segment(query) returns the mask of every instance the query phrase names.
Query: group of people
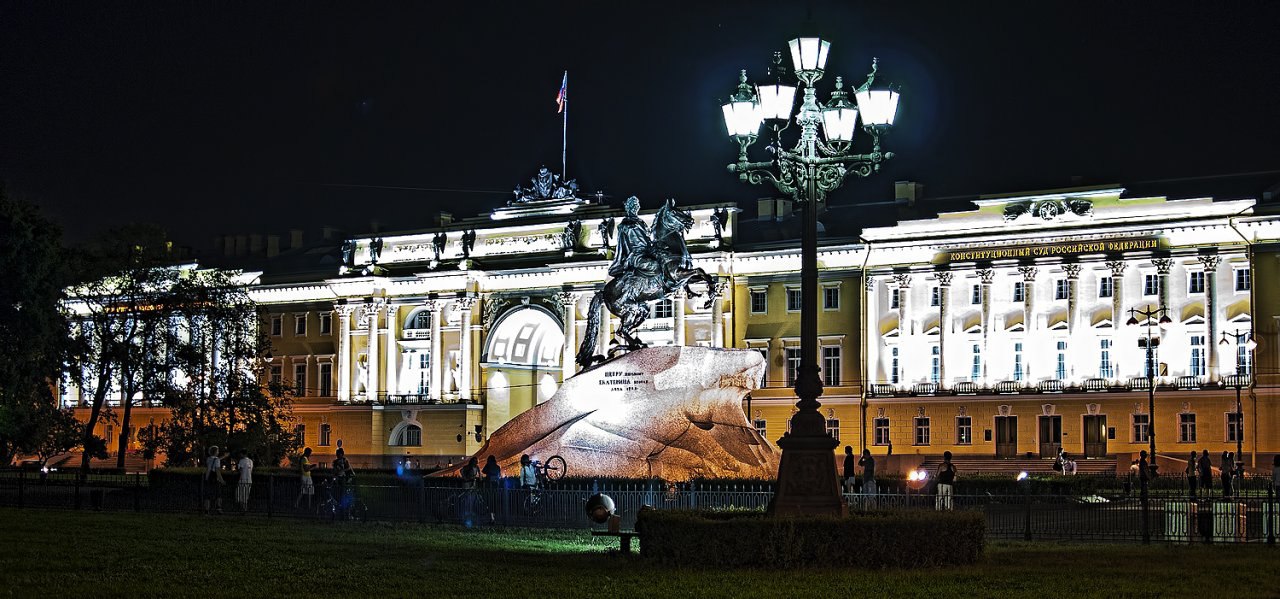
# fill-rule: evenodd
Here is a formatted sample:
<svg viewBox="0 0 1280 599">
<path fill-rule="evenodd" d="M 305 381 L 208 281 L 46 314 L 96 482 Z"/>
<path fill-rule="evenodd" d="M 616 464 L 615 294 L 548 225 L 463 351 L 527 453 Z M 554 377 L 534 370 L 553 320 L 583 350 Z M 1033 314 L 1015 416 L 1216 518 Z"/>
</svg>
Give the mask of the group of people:
<svg viewBox="0 0 1280 599">
<path fill-rule="evenodd" d="M 1193 450 L 1190 455 L 1185 471 L 1189 492 L 1192 497 L 1207 497 L 1211 494 L 1213 482 L 1213 464 L 1209 453 L 1206 449 L 1198 454 Z M 1222 451 L 1219 464 L 1222 494 L 1223 499 L 1234 496 L 1235 479 L 1244 475 L 1242 465 L 1237 463 L 1234 452 Z"/>
<path fill-rule="evenodd" d="M 845 494 L 858 494 L 875 495 L 878 491 L 875 475 L 876 462 L 869 449 L 864 449 L 860 457 L 855 456 L 851 446 L 846 446 L 843 467 L 843 485 Z M 958 471 L 952 462 L 953 457 L 951 451 L 944 451 L 943 462 L 934 474 L 936 485 L 936 499 L 935 506 L 937 510 L 953 510 L 954 485 Z M 861 468 L 860 475 L 857 468 Z"/>
<path fill-rule="evenodd" d="M 1052 467 L 1055 472 L 1065 475 L 1075 475 L 1077 471 L 1077 465 L 1075 460 L 1070 457 L 1063 449 L 1059 448 Z"/>
<path fill-rule="evenodd" d="M 219 446 L 211 446 L 207 452 L 203 482 L 204 491 L 203 510 L 205 514 L 215 513 L 222 514 L 222 493 L 226 481 L 223 475 L 224 462 L 230 455 L 221 453 Z M 244 449 L 235 452 L 234 468 L 238 475 L 235 496 L 236 501 L 243 513 L 247 512 L 252 483 L 252 472 L 255 464 Z"/>
</svg>

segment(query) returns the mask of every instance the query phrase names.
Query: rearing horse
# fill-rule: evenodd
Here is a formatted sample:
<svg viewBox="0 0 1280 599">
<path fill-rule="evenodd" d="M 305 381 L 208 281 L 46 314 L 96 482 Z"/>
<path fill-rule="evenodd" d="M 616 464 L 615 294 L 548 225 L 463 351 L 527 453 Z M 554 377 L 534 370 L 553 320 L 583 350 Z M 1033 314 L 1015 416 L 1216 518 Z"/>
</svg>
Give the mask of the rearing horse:
<svg viewBox="0 0 1280 599">
<path fill-rule="evenodd" d="M 652 243 L 646 252 L 660 267 L 655 274 L 634 269 L 610 280 L 603 289 L 595 294 L 590 304 L 587 329 L 575 361 L 582 369 L 607 359 L 594 353 L 600 325 L 600 307 L 602 302 L 622 322 L 615 334 L 625 345 L 609 349 L 609 358 L 617 351 L 638 349 L 647 346 L 635 336 L 635 332 L 650 314 L 647 302 L 665 298 L 682 287 L 690 297 L 702 296 L 689 288 L 692 282 L 702 282 L 707 288 L 706 307 L 710 307 L 717 295 L 716 277 L 688 263 L 684 235 L 693 225 L 694 219 L 688 212 L 678 209 L 673 200 L 669 200 L 656 212 L 652 228 Z"/>
</svg>

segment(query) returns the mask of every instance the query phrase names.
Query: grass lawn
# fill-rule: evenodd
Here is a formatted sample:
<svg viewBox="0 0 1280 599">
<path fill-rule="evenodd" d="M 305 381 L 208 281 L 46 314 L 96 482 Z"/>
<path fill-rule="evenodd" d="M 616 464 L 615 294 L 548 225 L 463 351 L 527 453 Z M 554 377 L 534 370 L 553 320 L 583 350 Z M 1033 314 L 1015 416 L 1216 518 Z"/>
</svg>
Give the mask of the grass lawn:
<svg viewBox="0 0 1280 599">
<path fill-rule="evenodd" d="M 0 509 L 0 596 L 309 596 L 536 597 L 851 597 L 874 596 L 969 597 L 1018 596 L 1160 597 L 1187 596 L 1275 597 L 1280 594 L 1280 551 L 1263 546 L 1159 546 L 1034 543 L 997 543 L 988 547 L 983 563 L 970 567 L 921 570 L 834 570 L 782 571 L 687 569 L 661 567 L 615 555 L 616 540 L 591 539 L 586 531 L 467 530 L 456 527 L 269 520 L 257 517 L 78 512 Z"/>
</svg>

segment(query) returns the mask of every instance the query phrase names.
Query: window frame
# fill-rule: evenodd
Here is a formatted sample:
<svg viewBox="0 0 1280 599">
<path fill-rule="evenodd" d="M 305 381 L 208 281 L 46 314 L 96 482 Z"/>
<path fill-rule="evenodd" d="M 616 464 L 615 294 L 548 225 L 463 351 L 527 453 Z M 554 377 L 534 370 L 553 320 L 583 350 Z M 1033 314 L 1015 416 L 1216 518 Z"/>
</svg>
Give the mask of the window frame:
<svg viewBox="0 0 1280 599">
<path fill-rule="evenodd" d="M 1135 413 L 1131 415 L 1131 425 L 1130 429 L 1131 435 L 1131 443 L 1149 443 L 1150 439 L 1151 421 L 1150 414 L 1144 413 Z M 1145 422 L 1139 423 L 1138 418 L 1142 418 Z"/>
<path fill-rule="evenodd" d="M 319 431 L 318 446 L 325 447 L 330 446 L 332 441 L 332 426 L 328 423 L 321 423 Z"/>
<path fill-rule="evenodd" d="M 821 285 L 823 308 L 824 311 L 840 311 L 840 285 Z M 827 301 L 833 299 L 835 301 Z"/>
<path fill-rule="evenodd" d="M 840 437 L 839 429 L 840 427 L 840 418 L 830 417 L 825 420 L 825 432 L 839 443 Z"/>
<path fill-rule="evenodd" d="M 1143 280 L 1142 297 L 1159 297 L 1161 292 L 1160 285 L 1160 275 L 1157 273 L 1143 273 Z"/>
<path fill-rule="evenodd" d="M 1207 350 L 1206 341 L 1207 335 L 1203 332 L 1188 332 L 1187 337 L 1190 351 L 1189 355 L 1188 374 L 1192 376 L 1200 376 L 1202 377 L 1207 375 Z M 1195 343 L 1198 339 L 1199 344 Z"/>
<path fill-rule="evenodd" d="M 788 346 L 784 347 L 785 369 L 785 375 L 786 387 L 790 388 L 795 386 L 801 359 L 801 348 L 798 346 Z"/>
<path fill-rule="evenodd" d="M 913 446 L 927 446 L 931 445 L 931 420 L 929 416 L 917 416 L 913 418 Z"/>
<path fill-rule="evenodd" d="M 890 428 L 891 422 L 889 416 L 878 416 L 873 419 L 872 425 L 873 433 L 873 441 L 872 445 L 877 446 L 887 446 L 891 440 L 890 434 L 892 429 Z"/>
<path fill-rule="evenodd" d="M 332 377 L 333 371 L 333 365 L 328 362 L 320 362 L 318 365 L 318 391 L 320 397 L 330 397 L 333 393 Z M 329 372 L 325 373 L 326 368 Z"/>
<path fill-rule="evenodd" d="M 895 310 L 901 310 L 901 288 L 889 288 L 890 309 Z"/>
<path fill-rule="evenodd" d="M 1099 337 L 1099 351 L 1098 378 L 1109 379 L 1116 377 L 1116 369 L 1114 361 L 1111 358 L 1111 351 L 1114 346 L 1114 340 L 1109 337 Z"/>
<path fill-rule="evenodd" d="M 1070 296 L 1070 281 L 1064 278 L 1055 279 L 1055 290 L 1054 301 L 1061 301 L 1068 300 Z"/>
<path fill-rule="evenodd" d="M 822 364 L 822 370 L 824 386 L 832 387 L 841 385 L 842 352 L 841 345 L 831 344 L 829 345 L 822 345 L 820 348 Z M 831 368 L 828 363 L 834 359 L 835 367 Z M 828 350 L 834 350 L 834 356 L 828 356 Z"/>
<path fill-rule="evenodd" d="M 1178 434 L 1179 443 L 1197 443 L 1197 421 L 1195 412 L 1180 412 L 1177 416 Z"/>
<path fill-rule="evenodd" d="M 1016 303 L 1025 303 L 1025 285 L 1023 281 L 1014 281 L 1011 293 L 1011 302 Z"/>
<path fill-rule="evenodd" d="M 271 314 L 270 329 L 270 336 L 275 337 L 281 337 L 283 328 L 283 317 L 279 314 Z"/>
<path fill-rule="evenodd" d="M 1250 269 L 1247 267 L 1232 267 L 1233 287 L 1235 293 L 1248 293 L 1251 289 L 1251 282 Z"/>
<path fill-rule="evenodd" d="M 930 307 L 941 307 L 941 288 L 938 286 L 931 286 Z"/>
<path fill-rule="evenodd" d="M 1237 413 L 1233 410 L 1224 413 L 1224 442 L 1229 443 L 1233 443 L 1237 442 L 1236 434 L 1240 436 L 1239 440 L 1242 444 L 1245 440 L 1244 435 L 1244 429 L 1242 425 L 1243 419 L 1243 413 L 1238 415 L 1242 417 L 1238 423 L 1236 420 Z"/>
<path fill-rule="evenodd" d="M 793 286 L 784 287 L 786 303 L 786 313 L 797 313 L 803 311 L 803 294 L 801 288 Z"/>
<path fill-rule="evenodd" d="M 319 324 L 319 334 L 323 336 L 332 334 L 332 314 L 329 312 L 321 312 L 318 314 Z"/>
<path fill-rule="evenodd" d="M 1114 298 L 1114 276 L 1107 276 L 1099 277 L 1098 292 L 1098 298 Z"/>
<path fill-rule="evenodd" d="M 308 372 L 308 365 L 304 362 L 293 364 L 293 390 L 296 397 L 307 397 L 307 392 L 306 380 Z M 299 377 L 299 371 L 301 371 L 301 377 Z"/>
<path fill-rule="evenodd" d="M 749 291 L 749 314 L 768 314 L 768 288 L 751 288 Z M 757 311 L 757 298 L 759 301 L 761 309 Z"/>
<path fill-rule="evenodd" d="M 300 336 L 304 337 L 307 336 L 308 324 L 308 313 L 294 314 L 295 325 L 293 333 L 295 337 Z"/>
<path fill-rule="evenodd" d="M 1206 286 L 1207 276 L 1205 271 L 1201 270 L 1189 270 L 1187 273 L 1187 295 L 1203 295 L 1206 291 Z M 1196 284 L 1198 281 L 1198 289 Z"/>
<path fill-rule="evenodd" d="M 956 445 L 972 445 L 973 441 L 972 428 L 972 416 L 955 416 L 956 436 Z M 967 421 L 967 423 L 962 423 L 962 420 Z"/>
<path fill-rule="evenodd" d="M 981 305 L 982 301 L 982 285 L 978 283 L 972 284 L 971 301 L 971 305 Z"/>
</svg>

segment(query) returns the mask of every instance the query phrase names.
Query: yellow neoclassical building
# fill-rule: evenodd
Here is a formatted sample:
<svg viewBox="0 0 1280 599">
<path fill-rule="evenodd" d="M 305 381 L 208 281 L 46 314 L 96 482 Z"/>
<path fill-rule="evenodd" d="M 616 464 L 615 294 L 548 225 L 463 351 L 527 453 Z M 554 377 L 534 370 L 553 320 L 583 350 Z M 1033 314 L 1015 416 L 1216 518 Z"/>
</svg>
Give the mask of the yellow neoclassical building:
<svg viewBox="0 0 1280 599">
<path fill-rule="evenodd" d="M 1125 463 L 1155 435 L 1160 455 L 1179 457 L 1193 450 L 1235 450 L 1238 435 L 1248 462 L 1280 451 L 1276 402 L 1280 357 L 1276 350 L 1279 217 L 1268 210 L 1268 197 L 1167 197 L 1106 186 L 928 202 L 915 185 L 898 185 L 899 197 L 876 209 L 835 208 L 821 215 L 826 233 L 820 245 L 819 343 L 828 431 L 844 445 L 895 456 L 890 467 L 915 465 L 948 450 L 967 457 L 1054 456 L 1059 449 L 1106 464 Z M 263 263 L 251 293 L 265 308 L 273 352 L 266 376 L 295 388 L 294 410 L 305 442 L 325 461 L 341 445 L 357 466 L 445 466 L 475 452 L 494 429 L 553 394 L 576 370 L 573 357 L 584 336 L 591 296 L 606 281 L 611 237 L 623 211 L 549 181 L 541 191 L 536 180 L 504 208 L 427 229 L 360 236 L 289 250 Z M 640 335 L 646 343 L 741 348 L 762 352 L 769 366 L 760 388 L 745 400 L 743 410 L 767 440 L 785 435 L 795 399 L 790 388 L 799 361 L 800 257 L 788 201 L 760 200 L 755 218 L 746 219 L 734 203 L 686 203 L 695 223 L 685 238 L 696 265 L 720 277 L 720 296 L 712 304 L 682 296 L 655 303 Z M 1132 319 L 1130 311 L 1166 307 L 1169 323 Z M 1160 338 L 1149 373 L 1145 349 L 1138 347 L 1149 331 Z M 617 319 L 589 342 L 604 350 Z M 139 408 L 137 422 L 165 416 L 157 408 Z M 1155 410 L 1148 405 L 1148 385 L 1155 378 Z M 63 390 L 68 404 L 79 401 L 74 388 Z M 1235 414 L 1237 386 L 1243 414 Z"/>
</svg>

